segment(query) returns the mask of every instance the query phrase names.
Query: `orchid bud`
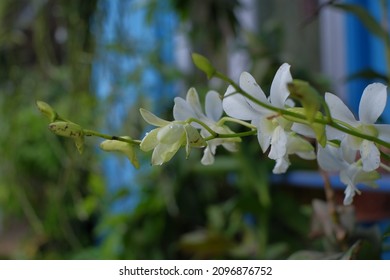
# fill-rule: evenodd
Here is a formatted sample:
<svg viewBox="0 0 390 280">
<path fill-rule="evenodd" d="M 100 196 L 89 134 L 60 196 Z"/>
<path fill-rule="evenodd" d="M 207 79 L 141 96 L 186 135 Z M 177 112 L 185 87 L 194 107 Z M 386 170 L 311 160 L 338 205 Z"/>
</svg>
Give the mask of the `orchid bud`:
<svg viewBox="0 0 390 280">
<path fill-rule="evenodd" d="M 117 140 L 105 140 L 100 144 L 100 148 L 105 151 L 109 151 L 120 152 L 126 155 L 134 167 L 138 169 L 139 167 L 139 163 L 136 156 L 136 153 L 134 152 L 133 145 L 129 143 Z M 127 136 L 123 136 L 122 138 L 131 140 L 131 138 Z"/>
<path fill-rule="evenodd" d="M 84 133 L 82 128 L 80 125 L 70 122 L 58 121 L 49 124 L 49 129 L 54 133 L 60 136 L 68 137 L 73 138 L 74 141 L 77 148 L 81 155 L 82 151 L 83 153 L 84 143 Z"/>
<path fill-rule="evenodd" d="M 208 79 L 210 79 L 214 76 L 217 71 L 216 70 L 207 58 L 199 54 L 195 53 L 193 53 L 192 56 L 193 61 L 197 68 L 201 70 L 206 74 Z"/>
<path fill-rule="evenodd" d="M 57 119 L 58 115 L 57 114 L 50 105 L 42 101 L 37 101 L 36 103 L 38 108 L 49 120 L 49 121 L 53 122 Z"/>
</svg>

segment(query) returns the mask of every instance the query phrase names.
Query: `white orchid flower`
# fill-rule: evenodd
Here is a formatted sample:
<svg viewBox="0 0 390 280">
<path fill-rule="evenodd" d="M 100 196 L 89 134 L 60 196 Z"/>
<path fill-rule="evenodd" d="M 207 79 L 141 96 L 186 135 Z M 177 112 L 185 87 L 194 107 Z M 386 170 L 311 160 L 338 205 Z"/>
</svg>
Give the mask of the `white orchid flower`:
<svg viewBox="0 0 390 280">
<path fill-rule="evenodd" d="M 218 134 L 229 134 L 234 133 L 227 126 L 217 124 L 223 113 L 222 102 L 217 91 L 210 91 L 206 94 L 205 101 L 205 114 L 202 109 L 198 94 L 195 88 L 190 88 L 188 92 L 185 100 L 179 96 L 174 99 L 175 104 L 173 110 L 173 114 L 176 121 L 184 121 L 193 118 L 200 120 Z M 217 146 L 221 145 L 227 150 L 232 152 L 237 151 L 237 142 L 241 142 L 240 138 L 234 138 L 214 139 L 207 141 L 207 146 L 204 151 L 204 154 L 201 160 L 201 164 L 208 165 L 214 163 L 214 154 L 215 156 Z M 194 127 L 201 129 L 201 134 L 205 139 L 211 135 L 204 127 L 197 123 L 193 123 Z"/>
<path fill-rule="evenodd" d="M 201 147 L 206 144 L 196 128 L 184 122 L 175 121 L 171 122 L 161 119 L 145 109 L 140 109 L 141 114 L 145 121 L 153 125 L 158 127 L 147 133 L 141 142 L 140 146 L 141 150 L 146 151 L 153 150 L 152 158 L 151 161 L 152 165 L 160 165 L 170 160 L 184 144 L 186 147 L 186 154 L 189 155 L 191 147 Z"/>
<path fill-rule="evenodd" d="M 377 187 L 376 180 L 380 178 L 379 172 L 373 171 L 364 171 L 361 160 L 355 162 L 356 155 L 356 151 L 348 147 L 341 147 L 339 148 L 329 145 L 324 148 L 319 145 L 318 148 L 317 160 L 321 168 L 326 171 L 333 172 L 339 172 L 340 180 L 347 186 L 345 192 L 344 205 L 349 205 L 353 202 L 353 198 L 356 193 L 361 194 L 356 185 L 361 183 L 375 188 Z"/>
<path fill-rule="evenodd" d="M 353 114 L 343 102 L 340 98 L 335 95 L 330 93 L 326 93 L 325 98 L 327 104 L 328 104 L 332 117 L 346 123 L 364 133 L 378 138 L 385 141 L 390 141 L 390 125 L 376 124 L 375 123 L 384 110 L 386 105 L 387 97 L 387 91 L 385 85 L 378 83 L 374 83 L 367 86 L 363 92 L 359 106 L 359 120 L 356 120 Z M 340 145 L 350 147 L 358 151 L 359 149 L 364 171 L 369 171 L 376 170 L 380 164 L 380 153 L 378 148 L 374 142 L 348 135 L 331 128 L 327 128 L 328 139 L 338 139 L 342 141 Z"/>
<path fill-rule="evenodd" d="M 273 173 L 284 173 L 289 166 L 288 155 L 292 154 L 296 154 L 307 159 L 315 159 L 314 149 L 309 142 L 305 140 L 291 131 L 292 122 L 287 120 L 273 111 L 260 106 L 242 95 L 236 92 L 233 86 L 229 86 L 225 94 L 223 101 L 223 108 L 228 115 L 237 119 L 248 120 L 256 127 L 258 131 L 257 135 L 260 146 L 264 153 L 271 147 L 268 157 L 277 161 Z M 243 72 L 240 77 L 239 83 L 241 88 L 250 95 L 261 102 L 266 103 L 274 107 L 284 109 L 293 105 L 293 102 L 288 98 L 289 94 L 287 84 L 292 81 L 292 77 L 290 73 L 290 64 L 284 63 L 277 71 L 271 85 L 269 101 L 262 90 L 253 77 L 248 72 Z M 296 145 L 298 141 L 304 148 L 298 149 Z"/>
</svg>

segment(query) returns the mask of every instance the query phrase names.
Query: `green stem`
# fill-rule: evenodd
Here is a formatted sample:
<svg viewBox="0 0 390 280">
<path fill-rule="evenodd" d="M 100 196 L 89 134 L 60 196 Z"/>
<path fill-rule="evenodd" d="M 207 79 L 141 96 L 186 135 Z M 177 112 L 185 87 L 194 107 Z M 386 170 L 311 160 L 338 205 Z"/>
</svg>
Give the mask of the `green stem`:
<svg viewBox="0 0 390 280">
<path fill-rule="evenodd" d="M 206 138 L 203 140 L 208 141 L 217 138 L 236 138 L 250 136 L 255 135 L 257 134 L 257 130 L 253 130 L 251 131 L 243 132 L 239 133 L 223 134 L 219 134 L 217 133 L 214 137 L 213 135 Z"/>
<path fill-rule="evenodd" d="M 138 145 L 142 142 L 140 140 L 136 140 L 128 139 L 123 137 L 113 136 L 101 133 L 93 130 L 83 129 L 83 131 L 84 135 L 89 136 L 96 136 L 104 139 L 121 141 L 124 142 L 134 145 Z"/>
<path fill-rule="evenodd" d="M 199 124 L 207 130 L 211 135 L 203 140 L 208 141 L 217 138 L 233 138 L 249 136 L 257 134 L 257 131 L 254 126 L 251 125 L 243 121 L 242 121 L 228 117 L 226 117 L 221 119 L 218 123 L 228 121 L 235 122 L 251 128 L 255 130 L 248 131 L 246 132 L 236 133 L 222 134 L 218 133 L 213 130 L 206 124 L 202 121 L 199 120 L 195 118 L 190 118 L 185 122 L 188 123 L 194 122 Z"/>
<path fill-rule="evenodd" d="M 202 121 L 199 120 L 195 118 L 190 118 L 186 120 L 186 123 L 190 123 L 194 122 L 199 124 L 203 127 L 204 127 L 215 139 L 218 134 L 219 133 L 217 133 L 213 130 L 206 124 Z"/>
<path fill-rule="evenodd" d="M 231 122 L 236 123 L 249 128 L 252 129 L 256 129 L 256 127 L 252 125 L 251 124 L 244 121 L 229 117 L 222 117 L 217 123 L 218 126 L 220 126 L 224 124 L 226 122 Z"/>
<path fill-rule="evenodd" d="M 381 151 L 380 150 L 381 157 L 385 160 L 390 161 L 390 155 L 387 154 Z"/>
<path fill-rule="evenodd" d="M 380 167 L 382 168 L 388 172 L 390 172 L 390 166 L 383 164 L 385 163 L 380 163 Z"/>
<path fill-rule="evenodd" d="M 326 117 L 329 123 L 333 123 L 333 118 L 332 118 L 330 109 L 324 98 L 321 98 L 322 105 L 324 109 Z"/>
</svg>

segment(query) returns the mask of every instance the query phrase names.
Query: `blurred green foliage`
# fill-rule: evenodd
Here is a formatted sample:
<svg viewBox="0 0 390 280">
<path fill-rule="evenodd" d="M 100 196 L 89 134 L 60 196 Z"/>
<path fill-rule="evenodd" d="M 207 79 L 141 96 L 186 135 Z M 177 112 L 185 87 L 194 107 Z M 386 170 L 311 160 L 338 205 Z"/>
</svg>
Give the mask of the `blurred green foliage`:
<svg viewBox="0 0 390 280">
<path fill-rule="evenodd" d="M 35 103 L 37 99 L 47 100 L 57 107 L 63 114 L 75 116 L 85 125 L 98 125 L 98 119 L 92 110 L 96 105 L 95 97 L 89 92 L 91 58 L 93 53 L 93 46 L 90 30 L 90 20 L 93 14 L 96 1 L 0 1 L 0 59 L 1 63 L 0 82 L 0 151 L 1 155 L 0 168 L 1 199 L 0 204 L 0 211 L 2 218 L 2 229 L 0 235 L 0 257 L 5 258 L 66 258 L 75 251 L 94 242 L 94 238 L 92 234 L 93 218 L 86 215 L 80 206 L 91 191 L 93 181 L 99 178 L 96 167 L 97 157 L 91 149 L 82 157 L 77 156 L 72 145 L 47 133 L 47 126 L 38 112 Z"/>
</svg>

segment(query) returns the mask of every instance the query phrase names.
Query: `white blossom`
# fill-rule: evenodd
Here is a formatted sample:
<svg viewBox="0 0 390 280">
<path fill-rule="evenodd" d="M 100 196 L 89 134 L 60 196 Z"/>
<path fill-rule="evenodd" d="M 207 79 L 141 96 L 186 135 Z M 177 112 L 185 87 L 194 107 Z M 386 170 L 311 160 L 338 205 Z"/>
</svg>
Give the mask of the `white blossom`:
<svg viewBox="0 0 390 280">
<path fill-rule="evenodd" d="M 171 122 L 161 119 L 145 109 L 140 109 L 142 117 L 150 124 L 158 127 L 147 133 L 141 142 L 140 146 L 141 150 L 146 151 L 153 150 L 152 159 L 151 158 L 152 165 L 160 165 L 170 160 L 176 153 L 182 145 L 185 145 L 187 157 L 189 155 L 191 147 L 200 147 L 205 144 L 203 139 L 196 128 L 184 122 L 175 121 Z"/>
<path fill-rule="evenodd" d="M 390 125 L 380 124 L 374 124 L 383 112 L 386 106 L 387 96 L 386 86 L 379 83 L 373 83 L 366 87 L 362 95 L 359 106 L 359 120 L 356 120 L 353 114 L 343 102 L 340 98 L 335 95 L 330 93 L 326 93 L 325 98 L 327 104 L 328 104 L 332 117 L 345 123 L 353 127 L 360 132 L 373 136 L 385 141 L 390 141 Z M 359 150 L 362 162 L 362 167 L 364 171 L 369 171 L 376 170 L 380 164 L 380 153 L 378 148 L 374 142 L 356 137 L 336 130 L 330 127 L 327 128 L 328 139 L 336 139 L 341 140 L 341 147 L 349 147 L 355 150 Z"/>
<path fill-rule="evenodd" d="M 205 114 L 202 110 L 198 94 L 195 88 L 190 88 L 185 99 L 178 97 L 175 98 L 175 104 L 173 110 L 173 114 L 176 121 L 185 121 L 191 118 L 194 118 L 199 120 L 205 124 L 214 131 L 219 134 L 230 134 L 234 132 L 225 125 L 219 125 L 218 123 L 223 113 L 222 102 L 219 94 L 215 91 L 210 91 L 206 94 L 205 101 Z M 233 138 L 218 138 L 207 141 L 207 146 L 204 150 L 204 154 L 201 160 L 201 164 L 208 165 L 214 163 L 214 154 L 215 156 L 217 146 L 221 145 L 229 151 L 237 151 L 237 142 L 242 141 L 237 137 Z M 201 130 L 201 134 L 204 139 L 211 136 L 210 132 L 194 121 L 193 126 Z"/>
<path fill-rule="evenodd" d="M 340 181 L 346 185 L 344 203 L 346 205 L 350 205 L 353 201 L 355 194 L 360 192 L 357 187 L 358 184 L 364 184 L 373 187 L 377 187 L 376 180 L 380 178 L 379 172 L 373 171 L 364 171 L 361 160 L 355 161 L 356 155 L 356 151 L 348 147 L 342 147 L 338 148 L 330 145 L 328 145 L 323 149 L 319 144 L 318 148 L 317 161 L 322 169 L 329 172 L 339 172 Z"/>
<path fill-rule="evenodd" d="M 271 145 L 268 157 L 277 161 L 273 173 L 284 173 L 290 164 L 288 159 L 288 155 L 295 154 L 306 159 L 315 159 L 314 149 L 309 142 L 290 130 L 292 123 L 281 116 L 275 111 L 265 108 L 236 92 L 233 86 L 229 86 L 225 94 L 223 101 L 223 108 L 228 115 L 237 119 L 248 120 L 256 127 L 258 131 L 257 135 L 260 146 L 263 152 L 266 152 Z M 285 63 L 278 69 L 271 85 L 269 101 L 262 90 L 255 80 L 249 73 L 245 72 L 241 73 L 239 84 L 243 90 L 257 100 L 270 105 L 276 108 L 285 109 L 293 106 L 293 102 L 288 98 L 289 92 L 287 88 L 287 84 L 292 81 L 289 64 Z M 298 141 L 301 145 L 295 145 Z"/>
</svg>

